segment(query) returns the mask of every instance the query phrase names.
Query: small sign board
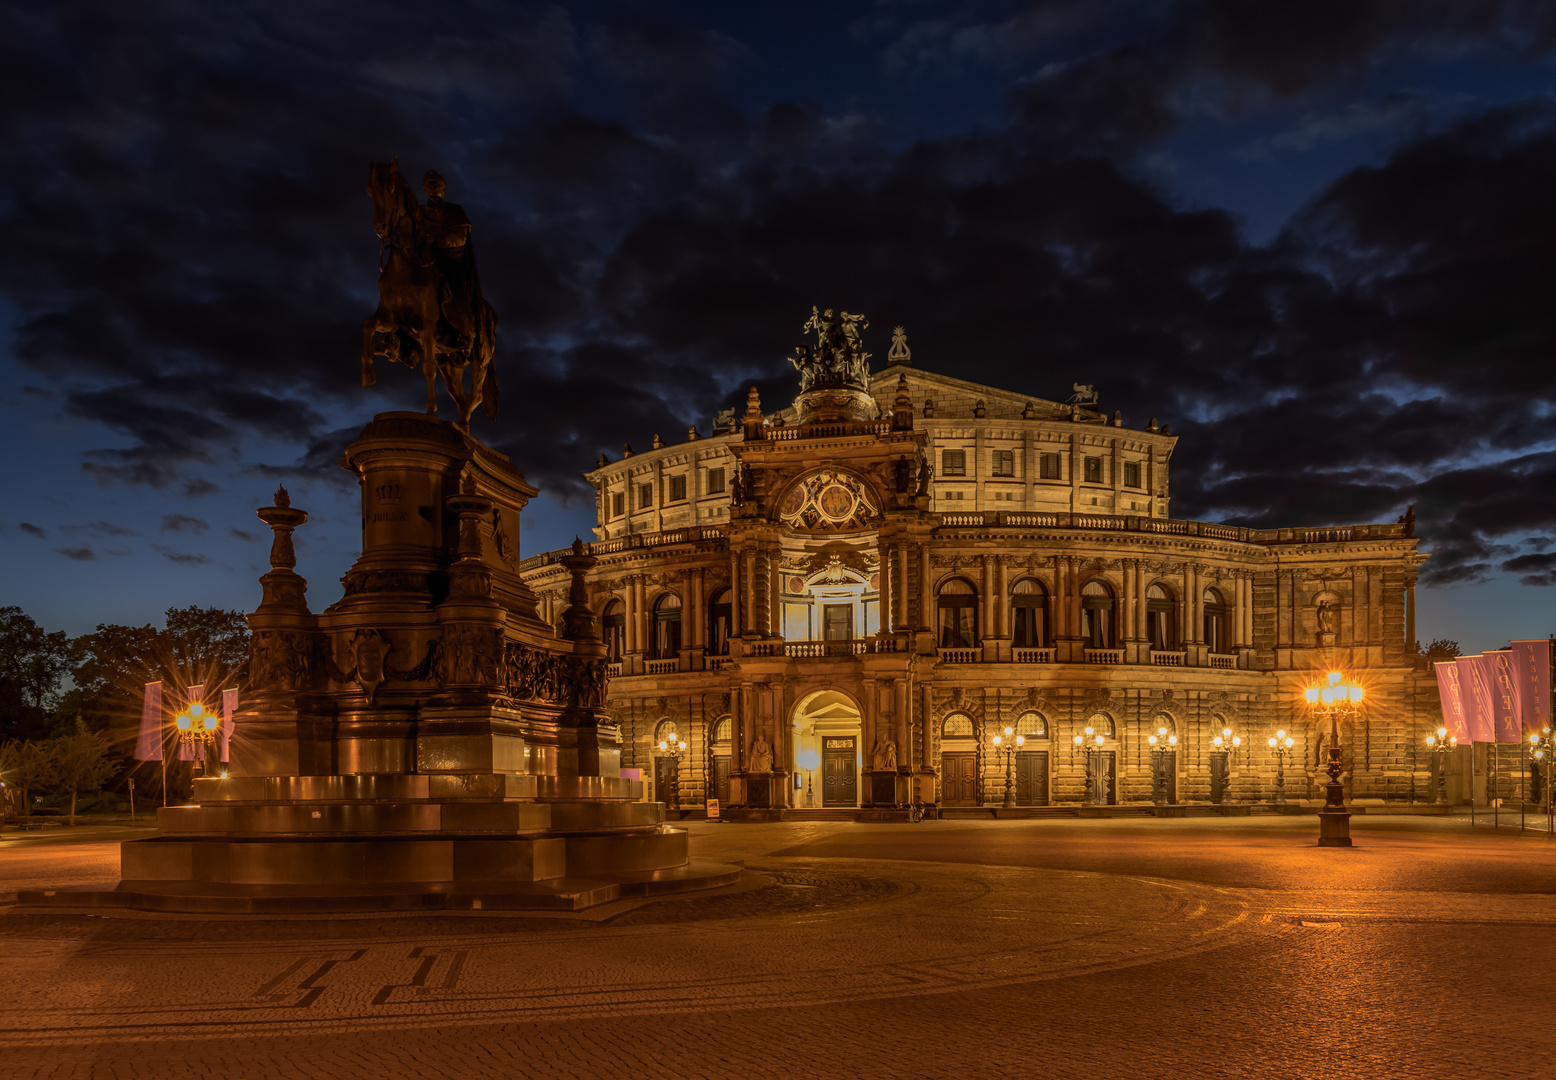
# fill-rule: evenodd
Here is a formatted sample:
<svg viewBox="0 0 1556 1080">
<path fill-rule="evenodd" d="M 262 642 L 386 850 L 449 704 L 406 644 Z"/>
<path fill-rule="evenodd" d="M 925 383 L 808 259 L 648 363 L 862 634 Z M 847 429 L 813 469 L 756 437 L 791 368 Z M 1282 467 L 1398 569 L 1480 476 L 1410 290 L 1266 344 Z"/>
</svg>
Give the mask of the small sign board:
<svg viewBox="0 0 1556 1080">
<path fill-rule="evenodd" d="M 706 802 L 706 815 L 709 820 L 713 820 L 720 817 L 720 804 L 718 799 L 708 799 Z"/>
</svg>

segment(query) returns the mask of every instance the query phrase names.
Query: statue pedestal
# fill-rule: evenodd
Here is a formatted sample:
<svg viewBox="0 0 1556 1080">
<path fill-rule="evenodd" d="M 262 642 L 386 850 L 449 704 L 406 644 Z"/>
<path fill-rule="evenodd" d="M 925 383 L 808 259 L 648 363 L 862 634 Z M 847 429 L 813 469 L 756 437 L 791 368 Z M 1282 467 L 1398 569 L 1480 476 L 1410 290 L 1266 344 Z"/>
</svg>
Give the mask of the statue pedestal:
<svg viewBox="0 0 1556 1080">
<path fill-rule="evenodd" d="M 605 717 L 605 654 L 585 608 L 569 609 L 569 638 L 537 619 L 534 596 L 517 576 L 519 513 L 535 491 L 504 456 L 425 413 L 386 413 L 375 418 L 342 458 L 363 486 L 363 553 L 343 579 L 344 596 L 320 615 L 308 612 L 289 533 L 307 517 L 282 500 L 260 514 L 277 532 L 263 604 L 254 615 L 250 686 L 235 722 L 228 779 L 197 779 L 194 805 L 160 809 L 158 837 L 123 843 L 121 885 L 111 893 L 26 893 L 19 900 L 27 905 L 136 907 L 170 911 L 289 912 L 449 908 L 576 909 L 630 895 L 712 887 L 736 880 L 738 868 L 690 861 L 685 830 L 667 827 L 662 804 L 642 802 L 643 783 L 620 778 L 620 730 Z M 579 554 L 577 586 L 593 559 Z"/>
</svg>

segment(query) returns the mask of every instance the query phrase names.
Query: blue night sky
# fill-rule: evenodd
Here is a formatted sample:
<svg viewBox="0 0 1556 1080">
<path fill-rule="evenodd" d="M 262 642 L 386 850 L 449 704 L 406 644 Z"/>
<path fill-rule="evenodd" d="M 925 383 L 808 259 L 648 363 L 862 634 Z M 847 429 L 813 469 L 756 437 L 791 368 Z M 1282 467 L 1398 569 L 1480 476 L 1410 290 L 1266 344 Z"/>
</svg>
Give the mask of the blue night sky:
<svg viewBox="0 0 1556 1080">
<path fill-rule="evenodd" d="M 168 606 L 254 607 L 269 545 L 254 512 L 282 482 L 311 517 L 297 543 L 316 609 L 332 601 L 358 542 L 356 489 L 334 459 L 375 411 L 421 407 L 421 376 L 385 366 L 371 391 L 357 385 L 361 322 L 377 303 L 366 167 L 397 155 L 408 178 L 437 167 L 471 218 L 485 293 L 499 313 L 500 421 L 476 420 L 475 434 L 507 451 L 541 489 L 520 541 L 528 555 L 587 536 L 593 503 L 580 474 L 601 453 L 702 427 L 755 383 L 773 403 L 794 392 L 785 356 L 813 302 L 867 312 L 877 357 L 903 323 L 920 366 L 1056 399 L 1084 380 L 1133 427 L 1155 415 L 1181 436 L 1173 473 L 1174 516 L 1267 526 L 1391 521 L 1414 503 L 1428 563 L 1419 595 L 1419 637 L 1451 637 L 1473 651 L 1556 631 L 1556 459 L 1551 420 L 1556 391 L 1556 100 L 1551 96 L 1556 4 L 1479 2 L 883 3 L 853 5 L 354 3 L 8 5 L 3 16 L 0 308 L 0 439 L 12 468 L 0 512 L 1 600 L 74 635 L 103 622 L 157 622 Z"/>
</svg>

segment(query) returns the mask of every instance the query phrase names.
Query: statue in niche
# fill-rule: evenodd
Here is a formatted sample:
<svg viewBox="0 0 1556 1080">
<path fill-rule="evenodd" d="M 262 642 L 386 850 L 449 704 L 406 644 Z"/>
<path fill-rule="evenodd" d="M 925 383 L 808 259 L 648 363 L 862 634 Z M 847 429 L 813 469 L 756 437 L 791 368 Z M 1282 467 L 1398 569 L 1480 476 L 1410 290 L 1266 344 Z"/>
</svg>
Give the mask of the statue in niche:
<svg viewBox="0 0 1556 1080">
<path fill-rule="evenodd" d="M 897 749 L 894 741 L 884 738 L 879 740 L 874 751 L 874 771 L 895 771 L 897 767 Z"/>
<path fill-rule="evenodd" d="M 906 455 L 898 456 L 894 466 L 895 491 L 900 494 L 907 494 L 911 485 L 911 467 Z"/>
<path fill-rule="evenodd" d="M 768 773 L 772 771 L 773 761 L 773 751 L 770 743 L 766 740 L 765 735 L 758 735 L 752 746 L 749 772 L 757 773 Z"/>
<path fill-rule="evenodd" d="M 1335 634 L 1335 616 L 1337 605 L 1333 599 L 1326 599 L 1320 600 L 1317 606 L 1316 613 L 1319 632 L 1325 634 Z"/>
<path fill-rule="evenodd" d="M 925 497 L 929 496 L 929 486 L 933 476 L 933 468 L 922 446 L 916 451 L 917 461 L 917 481 L 915 495 Z"/>
<path fill-rule="evenodd" d="M 455 424 L 465 431 L 478 405 L 495 421 L 499 412 L 495 359 L 496 312 L 483 298 L 473 250 L 470 221 L 460 205 L 445 201 L 446 181 L 435 171 L 427 171 L 422 182 L 428 202 L 421 204 L 400 172 L 397 157 L 389 163 L 371 162 L 368 190 L 374 208 L 373 227 L 381 241 L 378 309 L 363 322 L 362 385 L 375 384 L 374 355 L 422 369 L 427 385 L 427 414 L 437 413 L 435 381 L 440 374 L 456 409 Z M 468 390 L 464 374 L 472 371 Z"/>
</svg>

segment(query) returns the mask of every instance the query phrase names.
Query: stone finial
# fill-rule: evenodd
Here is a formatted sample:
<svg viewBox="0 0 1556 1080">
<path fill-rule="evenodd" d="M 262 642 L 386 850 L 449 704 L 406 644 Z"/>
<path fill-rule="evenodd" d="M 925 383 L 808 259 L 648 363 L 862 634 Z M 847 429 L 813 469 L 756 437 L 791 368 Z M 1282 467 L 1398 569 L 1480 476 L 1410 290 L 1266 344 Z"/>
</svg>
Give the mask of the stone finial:
<svg viewBox="0 0 1556 1080">
<path fill-rule="evenodd" d="M 289 508 L 291 504 L 289 495 L 284 486 L 279 486 L 274 496 L 274 506 L 282 508 Z"/>
<path fill-rule="evenodd" d="M 744 435 L 745 441 L 762 441 L 765 437 L 765 433 L 758 389 L 753 385 L 749 390 L 746 410 L 743 416 Z"/>
<path fill-rule="evenodd" d="M 1111 420 L 1111 426 L 1116 427 L 1122 427 L 1122 421 L 1121 410 L 1115 410 Z"/>
<path fill-rule="evenodd" d="M 750 418 L 754 417 L 760 419 L 762 415 L 759 394 L 757 387 L 753 386 L 748 391 L 747 403 L 745 417 Z"/>
<path fill-rule="evenodd" d="M 689 426 L 687 432 L 687 441 L 697 441 L 700 437 L 695 424 Z"/>
<path fill-rule="evenodd" d="M 580 555 L 584 554 L 584 547 L 583 543 L 579 537 L 575 535 L 575 538 L 571 546 L 571 549 L 574 555 Z"/>
<path fill-rule="evenodd" d="M 906 374 L 902 373 L 899 377 L 895 391 L 895 396 L 891 417 L 893 430 L 911 430 L 913 426 L 912 406 Z"/>
<path fill-rule="evenodd" d="M 665 445 L 660 435 L 656 433 L 652 439 L 652 449 L 657 450 L 662 449 Z"/>
<path fill-rule="evenodd" d="M 896 365 L 911 366 L 911 352 L 907 344 L 905 328 L 898 326 L 893 329 L 892 344 L 888 356 L 888 366 Z"/>
<path fill-rule="evenodd" d="M 933 418 L 935 415 L 935 405 L 934 400 L 926 397 L 923 407 L 923 416 L 926 418 Z"/>
<path fill-rule="evenodd" d="M 1159 428 L 1157 418 L 1152 417 L 1145 429 L 1147 432 L 1154 433 L 1158 432 Z"/>
<path fill-rule="evenodd" d="M 973 411 L 974 418 L 982 418 L 986 417 L 987 413 L 985 402 L 983 399 L 978 399 L 975 403 Z"/>
<path fill-rule="evenodd" d="M 1165 436 L 1169 436 L 1171 434 L 1170 429 L 1170 425 L 1166 425 L 1162 425 L 1160 433 Z"/>
<path fill-rule="evenodd" d="M 274 505 L 259 508 L 256 512 L 258 517 L 274 531 L 270 556 L 271 570 L 261 578 L 263 594 L 260 610 L 268 612 L 281 611 L 306 612 L 306 581 L 294 571 L 297 560 L 292 536 L 293 530 L 307 521 L 309 515 L 303 510 L 292 508 L 285 489 L 281 488 L 276 493 Z"/>
<path fill-rule="evenodd" d="M 1022 414 L 1022 418 L 1028 420 L 1036 418 L 1037 414 L 1035 403 L 1028 401 L 1024 406 Z"/>
<path fill-rule="evenodd" d="M 569 554 L 561 556 L 558 560 L 570 575 L 568 596 L 569 606 L 562 612 L 563 638 L 574 641 L 595 644 L 599 642 L 598 626 L 596 617 L 588 605 L 587 572 L 597 564 L 598 558 L 587 553 L 583 542 L 576 535 Z"/>
<path fill-rule="evenodd" d="M 603 468 L 611 462 L 607 455 L 602 452 L 599 456 L 594 467 L 597 469 Z"/>
<path fill-rule="evenodd" d="M 623 449 L 623 458 L 626 459 L 635 456 L 635 452 L 631 448 L 630 444 L 624 444 Z"/>
</svg>

